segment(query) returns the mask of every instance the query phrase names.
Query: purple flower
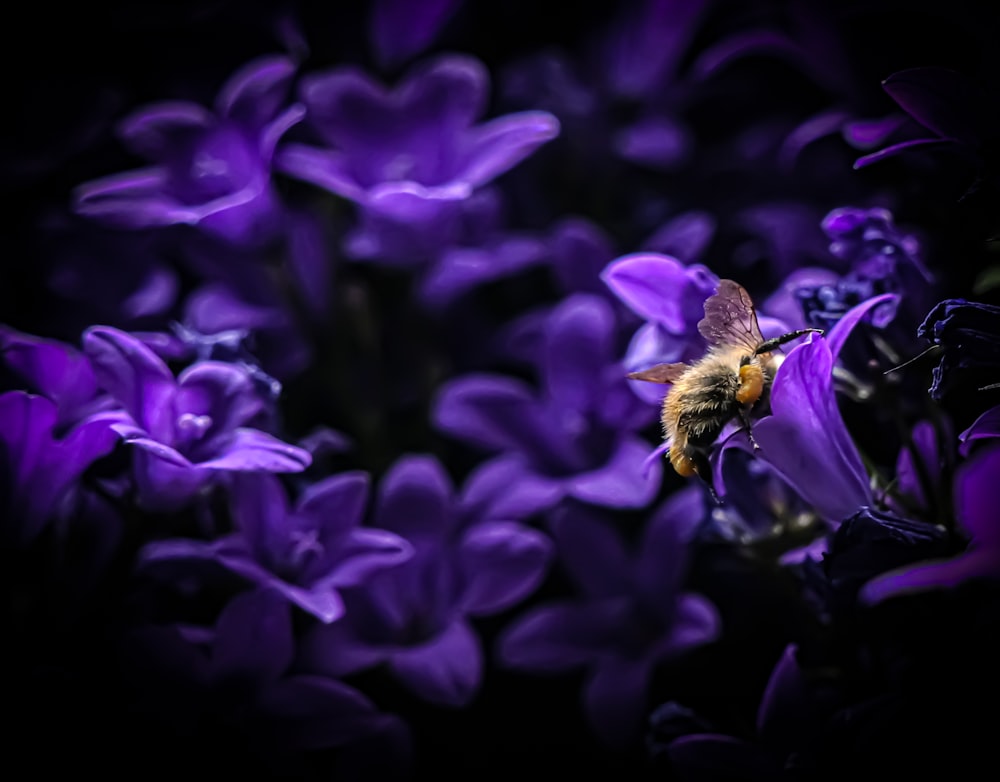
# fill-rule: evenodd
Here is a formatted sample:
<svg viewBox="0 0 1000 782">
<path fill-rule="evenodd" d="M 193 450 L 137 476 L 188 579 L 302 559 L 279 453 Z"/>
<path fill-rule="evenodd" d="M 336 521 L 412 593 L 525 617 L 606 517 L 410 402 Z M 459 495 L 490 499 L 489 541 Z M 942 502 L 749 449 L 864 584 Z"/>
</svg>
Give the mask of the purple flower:
<svg viewBox="0 0 1000 782">
<path fill-rule="evenodd" d="M 473 58 L 451 55 L 416 65 L 395 89 L 389 90 L 352 65 L 309 75 L 302 80 L 302 98 L 308 109 L 308 123 L 325 145 L 286 144 L 278 155 L 278 166 L 286 173 L 317 185 L 360 205 L 366 241 L 353 240 L 354 256 L 378 255 L 381 249 L 367 247 L 376 235 L 380 243 L 395 235 L 387 249 L 404 248 L 407 240 L 430 247 L 446 245 L 448 241 L 428 242 L 427 235 L 448 237 L 458 216 L 458 206 L 478 188 L 510 169 L 558 133 L 558 122 L 549 114 L 536 111 L 513 114 L 477 124 L 486 106 L 488 75 L 484 66 Z"/>
<path fill-rule="evenodd" d="M 221 612 L 213 628 L 140 627 L 127 638 L 123 668 L 134 683 L 136 713 L 156 721 L 174 737 L 191 737 L 214 727 L 218 733 L 240 739 L 239 750 L 272 760 L 275 753 L 317 750 L 346 746 L 375 734 L 400 731 L 397 718 L 380 713 L 362 693 L 332 678 L 290 672 L 296 649 L 287 601 L 264 588 L 236 596 Z"/>
<path fill-rule="evenodd" d="M 908 150 L 949 147 L 975 164 L 982 166 L 987 145 L 995 140 L 1000 130 L 1000 116 L 997 112 L 994 99 L 966 76 L 946 68 L 933 66 L 906 69 L 893 74 L 883 81 L 883 88 L 913 120 L 935 135 L 902 141 L 860 158 L 854 164 L 854 168 L 861 168 Z"/>
<path fill-rule="evenodd" d="M 920 259 L 920 247 L 915 236 L 902 233 L 895 227 L 891 213 L 884 209 L 863 209 L 844 207 L 832 211 L 824 218 L 822 226 L 830 241 L 829 249 L 832 255 L 849 265 L 849 271 L 833 284 L 801 285 L 796 292 L 808 325 L 828 330 L 851 308 L 877 295 L 888 293 L 900 294 L 898 299 L 881 307 L 873 313 L 872 323 L 879 328 L 884 327 L 896 317 L 898 307 L 902 307 L 906 316 L 903 321 L 916 321 L 929 307 L 932 278 Z"/>
<path fill-rule="evenodd" d="M 868 475 L 839 411 L 833 385 L 833 364 L 851 330 L 870 310 L 891 300 L 892 294 L 885 294 L 862 303 L 845 314 L 826 338 L 817 339 L 812 336 L 791 351 L 778 369 L 771 392 L 771 414 L 755 424 L 753 434 L 760 447 L 760 455 L 828 522 L 836 524 L 855 513 L 858 508 L 871 506 L 873 501 Z"/>
<path fill-rule="evenodd" d="M 99 385 L 122 407 L 109 415 L 114 430 L 134 448 L 133 463 L 140 503 L 151 508 L 170 510 L 184 505 L 213 483 L 219 474 L 235 471 L 299 472 L 310 464 L 309 454 L 247 424 L 264 409 L 264 401 L 258 394 L 251 375 L 235 365 L 212 361 L 197 362 L 175 378 L 164 362 L 136 337 L 109 327 L 92 327 L 84 334 L 83 345 Z"/>
<path fill-rule="evenodd" d="M 0 325 L 0 355 L 5 363 L 18 377 L 27 390 L 45 397 L 55 404 L 57 413 L 56 428 L 63 430 L 108 408 L 112 403 L 100 390 L 89 359 L 69 344 L 22 333 Z"/>
<path fill-rule="evenodd" d="M 418 294 L 425 305 L 436 310 L 445 308 L 464 295 L 479 286 L 517 274 L 542 263 L 548 254 L 547 244 L 543 238 L 528 232 L 504 230 L 503 204 L 496 189 L 482 189 L 461 204 L 462 220 L 461 230 L 455 238 L 455 243 L 435 253 L 419 284 Z"/>
<path fill-rule="evenodd" d="M 648 445 L 633 432 L 650 422 L 654 411 L 632 395 L 615 353 L 615 317 L 608 301 L 595 295 L 577 294 L 561 302 L 546 319 L 540 353 L 542 393 L 537 393 L 521 380 L 499 375 L 471 374 L 448 381 L 440 391 L 433 410 L 434 424 L 444 432 L 497 455 L 478 468 L 470 483 L 469 494 L 491 508 L 491 516 L 521 518 L 552 507 L 565 497 L 614 508 L 635 508 L 647 506 L 659 487 L 661 472 L 659 463 L 648 477 L 642 473 Z"/>
<path fill-rule="evenodd" d="M 933 518 L 937 509 L 935 505 L 942 493 L 944 475 L 950 474 L 954 437 L 949 422 L 944 418 L 937 429 L 932 421 L 920 420 L 913 425 L 908 445 L 901 449 L 896 461 L 895 478 L 899 502 L 888 502 L 901 515 L 918 513 L 925 518 Z"/>
<path fill-rule="evenodd" d="M 955 514 L 960 530 L 968 539 L 967 549 L 956 557 L 945 559 L 930 559 L 914 564 L 908 564 L 878 575 L 862 587 L 860 595 L 865 602 L 876 603 L 893 596 L 939 588 L 953 587 L 974 579 L 1000 579 L 1000 519 L 996 507 L 996 488 L 1000 479 L 1000 447 L 986 446 L 958 467 L 954 480 Z"/>
<path fill-rule="evenodd" d="M 107 421 L 97 418 L 82 421 L 60 436 L 56 431 L 58 413 L 55 403 L 49 399 L 20 391 L 11 391 L 0 395 L 0 481 L 0 495 L 4 516 L 4 525 L 0 533 L 6 544 L 25 545 L 31 543 L 58 512 L 86 470 L 96 461 L 114 448 L 117 437 Z"/>
<path fill-rule="evenodd" d="M 410 0 L 377 0 L 372 4 L 369 20 L 372 45 L 379 63 L 384 67 L 394 67 L 422 51 L 432 44 L 440 31 L 462 4 L 462 0 L 425 0 L 415 3 Z"/>
<path fill-rule="evenodd" d="M 812 686 L 797 660 L 797 649 L 794 644 L 788 646 L 776 665 L 765 688 L 757 713 L 754 740 L 715 733 L 693 733 L 676 739 L 669 744 L 668 753 L 679 780 L 729 779 L 765 782 L 780 778 L 789 770 L 800 766 L 804 760 L 798 754 L 821 727 L 824 716 L 811 696 Z"/>
<path fill-rule="evenodd" d="M 601 274 L 601 279 L 621 301 L 646 322 L 634 335 L 623 361 L 626 373 L 646 369 L 656 364 L 687 361 L 700 357 L 704 352 L 704 341 L 697 332 L 697 323 L 704 315 L 704 301 L 715 292 L 719 279 L 701 264 L 685 266 L 675 258 L 657 253 L 637 253 L 623 256 L 611 262 Z M 665 392 L 661 387 L 649 387 L 655 384 L 629 381 L 636 393 L 651 403 L 658 403 Z"/>
<path fill-rule="evenodd" d="M 279 138 L 304 115 L 301 105 L 282 106 L 296 66 L 290 59 L 277 55 L 254 60 L 235 73 L 219 91 L 213 111 L 195 103 L 176 101 L 153 104 L 135 112 L 119 126 L 124 142 L 137 154 L 153 162 L 151 167 L 114 175 L 79 186 L 75 195 L 75 211 L 120 227 L 139 229 L 180 224 L 193 225 L 232 244 L 255 245 L 274 236 L 282 213 L 271 180 L 271 161 Z"/>
<path fill-rule="evenodd" d="M 973 450 L 978 442 L 984 440 L 988 442 L 1000 436 L 1000 404 L 991 408 L 977 418 L 966 430 L 959 434 L 959 453 L 966 458 Z"/>
<path fill-rule="evenodd" d="M 529 610 L 507 627 L 498 642 L 498 657 L 503 666 L 529 672 L 554 674 L 581 668 L 589 670 L 583 693 L 585 714 L 595 733 L 609 745 L 621 747 L 638 738 L 647 706 L 646 699 L 655 665 L 715 639 L 721 627 L 715 608 L 704 598 L 683 590 L 688 542 L 703 499 L 697 487 L 688 487 L 669 499 L 650 519 L 635 552 L 628 552 L 612 526 L 585 506 L 569 506 L 556 511 L 551 525 L 561 563 L 579 591 L 576 598 L 548 602 Z"/>
<path fill-rule="evenodd" d="M 483 650 L 469 618 L 502 612 L 530 594 L 542 580 L 550 559 L 550 543 L 543 534 L 512 521 L 474 519 L 473 507 L 456 497 L 450 481 L 439 463 L 431 457 L 411 456 L 399 460 L 380 483 L 376 517 L 381 525 L 405 537 L 414 547 L 414 557 L 400 566 L 375 575 L 363 588 L 344 591 L 346 614 L 339 622 L 316 629 L 305 643 L 302 657 L 305 667 L 339 677 L 384 663 L 402 685 L 427 702 L 452 707 L 466 706 L 478 692 L 482 676 Z"/>
<path fill-rule="evenodd" d="M 191 560 L 212 560 L 235 573 L 278 594 L 326 623 L 340 618 L 344 610 L 338 589 L 363 583 L 373 572 L 402 563 L 412 555 L 411 546 L 392 532 L 360 526 L 368 489 L 367 474 L 355 472 L 335 475 L 309 486 L 291 507 L 278 477 L 265 473 L 235 475 L 231 481 L 232 515 L 238 531 L 210 542 L 174 539 L 149 543 L 141 556 L 141 562 L 148 565 Z"/>
<path fill-rule="evenodd" d="M 935 305 L 918 328 L 917 335 L 940 347 L 941 359 L 933 371 L 933 379 L 929 392 L 932 398 L 939 401 L 966 374 L 974 376 L 978 373 L 984 373 L 989 380 L 995 381 L 1000 371 L 1000 307 L 983 303 L 967 301 L 963 299 L 946 299 Z"/>
</svg>

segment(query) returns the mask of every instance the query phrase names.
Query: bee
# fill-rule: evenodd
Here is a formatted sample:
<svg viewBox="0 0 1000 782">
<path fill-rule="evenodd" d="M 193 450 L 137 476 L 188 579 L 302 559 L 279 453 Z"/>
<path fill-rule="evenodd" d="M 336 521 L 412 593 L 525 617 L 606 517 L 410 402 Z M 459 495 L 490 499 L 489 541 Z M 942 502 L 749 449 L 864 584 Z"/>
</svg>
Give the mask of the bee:
<svg viewBox="0 0 1000 782">
<path fill-rule="evenodd" d="M 763 338 L 751 298 L 743 287 L 732 280 L 723 279 L 704 305 L 704 317 L 698 324 L 698 332 L 710 343 L 707 354 L 693 363 L 666 363 L 628 374 L 629 378 L 672 385 L 663 402 L 661 417 L 665 441 L 669 442 L 669 460 L 676 472 L 683 477 L 697 475 L 712 488 L 708 453 L 725 426 L 738 415 L 754 448 L 758 447 L 752 436 L 750 418 L 752 411 L 763 412 L 769 404 L 770 389 L 780 361 L 772 352 L 785 343 L 809 333 L 823 333 L 820 329 L 809 328 L 793 331 L 769 340 Z"/>
</svg>

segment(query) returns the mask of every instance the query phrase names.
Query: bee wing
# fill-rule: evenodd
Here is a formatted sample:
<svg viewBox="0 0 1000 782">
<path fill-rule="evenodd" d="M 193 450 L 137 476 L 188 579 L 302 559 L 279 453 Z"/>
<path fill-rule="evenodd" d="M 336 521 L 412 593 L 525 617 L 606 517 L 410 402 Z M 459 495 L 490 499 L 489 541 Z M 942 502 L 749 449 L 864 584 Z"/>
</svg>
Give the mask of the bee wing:
<svg viewBox="0 0 1000 782">
<path fill-rule="evenodd" d="M 690 366 L 682 361 L 675 363 L 661 363 L 645 370 L 630 373 L 626 376 L 631 379 L 660 383 L 672 383 L 679 379 Z"/>
<path fill-rule="evenodd" d="M 704 306 L 705 317 L 698 323 L 698 332 L 712 345 L 721 345 L 725 346 L 738 345 L 747 347 L 751 354 L 764 342 L 758 323 L 754 306 L 750 297 L 744 288 L 733 280 L 723 279 L 719 283 L 716 293 L 707 299 Z"/>
</svg>

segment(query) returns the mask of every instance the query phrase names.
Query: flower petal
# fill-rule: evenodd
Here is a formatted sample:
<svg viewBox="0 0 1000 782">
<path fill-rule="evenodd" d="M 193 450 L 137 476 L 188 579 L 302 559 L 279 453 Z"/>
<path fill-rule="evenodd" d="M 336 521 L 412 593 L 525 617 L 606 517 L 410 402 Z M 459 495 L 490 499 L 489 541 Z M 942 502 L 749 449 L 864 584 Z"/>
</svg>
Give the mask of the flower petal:
<svg viewBox="0 0 1000 782">
<path fill-rule="evenodd" d="M 963 463 L 957 470 L 955 477 L 956 516 L 959 522 L 972 538 L 972 545 L 978 548 L 988 548 L 1000 554 L 1000 516 L 997 512 L 997 488 L 1000 484 L 1000 446 L 994 446 L 983 450 Z"/>
<path fill-rule="evenodd" d="M 464 162 L 454 177 L 475 187 L 485 184 L 515 166 L 535 151 L 538 147 L 557 136 L 560 131 L 559 121 L 554 115 L 543 111 L 526 111 L 501 117 L 479 126 L 470 132 L 468 146 L 464 155 Z"/>
<path fill-rule="evenodd" d="M 391 68 L 419 53 L 428 47 L 461 4 L 460 0 L 432 0 L 418 4 L 403 0 L 377 0 L 373 5 L 369 17 L 370 39 L 377 58 L 383 68 Z"/>
<path fill-rule="evenodd" d="M 602 376 L 607 365 L 613 363 L 613 345 L 615 325 L 614 313 L 606 300 L 591 294 L 576 294 L 564 300 L 553 310 L 546 324 L 544 347 L 544 376 L 549 394 L 558 406 L 585 413 L 594 411 L 601 401 L 595 390 L 595 382 Z"/>
<path fill-rule="evenodd" d="M 483 658 L 480 642 L 473 630 L 463 619 L 451 624 L 438 636 L 428 643 L 417 647 L 403 650 L 394 655 L 391 662 L 391 668 L 398 679 L 417 696 L 436 705 L 459 708 L 468 705 L 478 690 L 482 675 Z"/>
<path fill-rule="evenodd" d="M 22 376 L 32 390 L 56 402 L 61 420 L 75 420 L 74 416 L 92 401 L 97 392 L 97 382 L 89 362 L 85 356 L 71 346 L 55 340 L 44 339 L 21 333 L 4 326 L 0 326 L 0 353 L 4 362 Z"/>
<path fill-rule="evenodd" d="M 916 121 L 942 138 L 958 140 L 965 144 L 974 145 L 985 140 L 995 128 L 996 116 L 990 113 L 990 99 L 972 80 L 955 71 L 940 67 L 918 67 L 895 72 L 882 82 L 883 89 Z"/>
<path fill-rule="evenodd" d="M 830 522 L 838 523 L 853 514 L 859 507 L 871 505 L 871 490 L 863 464 L 840 416 L 832 384 L 833 355 L 827 341 L 810 337 L 809 341 L 794 348 L 779 368 L 772 390 L 772 415 L 758 422 L 754 428 L 754 436 L 761 449 L 761 456 Z"/>
<path fill-rule="evenodd" d="M 260 128 L 279 113 L 287 96 L 287 92 L 295 73 L 296 65 L 291 58 L 280 55 L 271 55 L 258 58 L 244 65 L 229 78 L 216 97 L 215 108 L 219 115 L 229 117 L 256 128 Z"/>
<path fill-rule="evenodd" d="M 918 148 L 937 148 L 953 146 L 954 142 L 950 139 L 927 138 L 906 141 L 898 143 L 861 157 L 856 160 L 853 165 L 854 170 L 860 169 L 894 156 L 902 152 Z"/>
<path fill-rule="evenodd" d="M 440 463 L 432 456 L 405 456 L 397 461 L 384 476 L 379 486 L 375 515 L 379 526 L 397 533 L 416 543 L 425 538 L 436 539 L 446 536 L 450 532 L 455 520 L 453 511 L 454 491 L 450 478 Z"/>
<path fill-rule="evenodd" d="M 582 501 L 613 508 L 641 508 L 649 504 L 660 488 L 662 476 L 662 462 L 658 460 L 650 466 L 646 462 L 650 445 L 634 437 L 624 437 L 604 466 L 590 472 L 579 474 L 567 480 L 567 490 L 570 495 Z"/>
<path fill-rule="evenodd" d="M 172 442 L 174 424 L 173 395 L 175 391 L 174 377 L 164 362 L 137 338 L 120 330 L 109 327 L 93 326 L 85 332 L 82 340 L 84 352 L 90 360 L 98 384 L 123 406 L 132 418 L 148 432 L 152 438 L 164 442 Z"/>
<path fill-rule="evenodd" d="M 347 676 L 375 666 L 383 662 L 389 654 L 389 647 L 381 647 L 370 644 L 360 638 L 349 616 L 340 621 L 313 627 L 300 641 L 296 661 L 304 670 L 336 677 Z"/>
<path fill-rule="evenodd" d="M 486 519 L 504 519 L 515 520 L 524 519 L 553 507 L 565 494 L 564 482 L 539 475 L 532 470 L 518 456 L 500 456 L 478 465 L 470 475 L 463 488 L 461 504 L 464 516 Z"/>
<path fill-rule="evenodd" d="M 217 621 L 212 656 L 212 665 L 215 677 L 223 679 L 247 677 L 254 682 L 278 678 L 291 662 L 294 650 L 290 617 L 286 602 L 269 590 L 257 590 L 234 597 L 223 611 Z"/>
<path fill-rule="evenodd" d="M 644 718 L 647 710 L 646 701 L 651 672 L 651 664 L 642 658 L 638 660 L 611 658 L 600 662 L 591 674 L 584 686 L 583 698 L 585 711 L 590 725 L 604 743 L 613 748 L 622 749 L 641 738 Z"/>
<path fill-rule="evenodd" d="M 185 139 L 212 126 L 217 121 L 210 111 L 201 105 L 184 101 L 164 101 L 146 105 L 127 117 L 119 124 L 118 132 L 124 143 L 132 150 L 150 160 L 161 162 Z"/>
<path fill-rule="evenodd" d="M 199 463 L 199 467 L 210 470 L 262 471 L 277 472 L 300 472 L 311 464 L 311 456 L 307 451 L 279 440 L 271 435 L 254 429 L 241 428 L 233 431 L 220 451 L 214 458 Z"/>
<path fill-rule="evenodd" d="M 626 594 L 630 591 L 632 563 L 619 534 L 596 509 L 577 505 L 571 505 L 556 510 L 552 515 L 550 526 L 556 542 L 558 555 L 561 564 L 580 593 L 588 598 L 596 598 Z"/>
<path fill-rule="evenodd" d="M 686 267 L 675 258 L 657 253 L 635 253 L 620 257 L 609 264 L 601 274 L 601 278 L 618 298 L 642 318 L 656 322 L 672 333 L 681 333 L 686 325 L 681 306 L 681 293 L 687 285 Z"/>
<path fill-rule="evenodd" d="M 484 522 L 475 525 L 466 531 L 459 544 L 458 556 L 465 583 L 461 601 L 462 610 L 471 615 L 489 615 L 505 610 L 534 592 L 543 579 L 552 556 L 552 544 L 546 536 L 521 524 L 510 522 Z"/>
<path fill-rule="evenodd" d="M 621 634 L 623 600 L 614 599 L 596 602 L 553 601 L 528 610 L 508 625 L 500 635 L 497 645 L 497 659 L 503 666 L 519 670 L 543 673 L 557 673 L 571 670 L 603 658 L 615 648 Z"/>
<path fill-rule="evenodd" d="M 296 515 L 308 518 L 314 528 L 323 532 L 323 538 L 329 541 L 356 529 L 362 520 L 370 492 L 370 476 L 364 471 L 349 471 L 327 477 L 310 485 L 300 496 L 295 507 Z"/>
<path fill-rule="evenodd" d="M 413 556 L 413 546 L 404 538 L 391 532 L 379 529 L 362 528 L 353 530 L 342 544 L 336 566 L 327 581 L 338 588 L 358 585 L 366 581 L 372 574 L 405 562 Z"/>
<path fill-rule="evenodd" d="M 284 145 L 276 152 L 274 164 L 276 170 L 302 181 L 308 182 L 349 200 L 361 202 L 365 199 L 366 191 L 358 182 L 351 166 L 350 157 L 339 151 L 322 149 L 299 143 L 289 143 Z"/>
<path fill-rule="evenodd" d="M 340 747 L 384 730 L 393 718 L 377 711 L 374 705 L 360 691 L 333 679 L 316 676 L 296 675 L 279 680 L 259 694 L 257 705 L 267 719 L 267 737 L 282 747 L 304 750 L 317 750 Z"/>
</svg>

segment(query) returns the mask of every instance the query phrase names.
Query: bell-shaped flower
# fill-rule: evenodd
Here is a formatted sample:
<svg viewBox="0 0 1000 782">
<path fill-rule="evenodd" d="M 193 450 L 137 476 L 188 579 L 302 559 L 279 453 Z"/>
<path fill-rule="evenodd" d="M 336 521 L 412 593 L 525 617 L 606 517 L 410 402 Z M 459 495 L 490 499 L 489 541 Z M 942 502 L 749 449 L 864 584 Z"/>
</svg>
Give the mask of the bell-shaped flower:
<svg viewBox="0 0 1000 782">
<path fill-rule="evenodd" d="M 283 172 L 316 185 L 360 205 L 369 236 L 385 231 L 412 236 L 417 243 L 427 244 L 427 234 L 446 236 L 458 214 L 456 207 L 477 189 L 513 167 L 558 133 L 560 125 L 552 115 L 538 111 L 521 112 L 480 123 L 486 104 L 490 77 L 481 62 L 466 56 L 448 55 L 415 65 L 395 88 L 387 88 L 353 65 L 307 75 L 302 81 L 301 96 L 308 113 L 307 124 L 322 141 L 322 147 L 293 142 L 281 147 L 276 163 Z M 367 251 L 355 245 L 353 255 L 364 255 Z"/>
<path fill-rule="evenodd" d="M 937 66 L 926 66 L 906 69 L 892 74 L 883 81 L 882 86 L 889 95 L 913 120 L 934 135 L 906 139 L 859 158 L 854 164 L 854 168 L 861 168 L 909 150 L 923 150 L 948 147 L 973 166 L 985 169 L 990 153 L 990 146 L 995 144 L 1000 136 L 1000 119 L 995 100 L 970 78 L 954 70 Z"/>
<path fill-rule="evenodd" d="M 122 668 L 134 700 L 130 705 L 137 719 L 171 736 L 172 750 L 183 750 L 194 739 L 225 736 L 236 744 L 221 751 L 238 751 L 262 763 L 276 762 L 289 754 L 345 747 L 372 736 L 400 734 L 401 725 L 396 717 L 379 712 L 367 697 L 352 687 L 330 678 L 292 671 L 296 648 L 288 602 L 269 590 L 261 589 L 238 595 L 227 604 L 212 627 L 139 626 L 126 637 Z"/>
<path fill-rule="evenodd" d="M 326 623 L 340 618 L 344 610 L 338 589 L 363 583 L 373 572 L 399 564 L 410 557 L 413 549 L 402 537 L 387 531 L 360 526 L 368 494 L 368 479 L 365 473 L 353 472 L 331 476 L 306 488 L 291 507 L 279 478 L 267 473 L 235 475 L 231 484 L 232 515 L 237 531 L 212 541 L 172 539 L 148 543 L 139 558 L 143 566 L 161 566 L 165 563 L 210 560 L 262 587 L 266 587 Z"/>
<path fill-rule="evenodd" d="M 984 444 L 994 440 L 1000 436 L 1000 405 L 992 407 L 977 418 L 966 430 L 959 434 L 959 453 L 963 456 L 968 456 L 981 440 Z"/>
<path fill-rule="evenodd" d="M 58 411 L 55 403 L 49 399 L 21 391 L 11 391 L 0 395 L 0 505 L 4 520 L 0 533 L 5 545 L 17 547 L 31 543 L 58 511 L 85 471 L 98 459 L 112 451 L 118 438 L 108 422 L 100 417 L 84 420 L 60 434 L 57 429 Z"/>
<path fill-rule="evenodd" d="M 810 763 L 816 763 L 818 759 L 809 757 L 808 749 L 823 726 L 824 715 L 821 703 L 810 692 L 815 686 L 797 662 L 797 649 L 794 644 L 787 647 L 773 670 L 762 696 L 756 717 L 754 740 L 716 733 L 692 733 L 673 740 L 666 749 L 678 779 L 692 781 L 706 779 L 759 781 L 764 782 L 780 778 L 791 769 L 814 770 Z"/>
<path fill-rule="evenodd" d="M 116 432 L 133 447 L 134 476 L 140 504 L 163 511 L 181 507 L 214 483 L 219 474 L 242 471 L 299 472 L 310 464 L 310 454 L 250 425 L 265 405 L 249 372 L 235 365 L 213 361 L 197 362 L 176 376 L 151 349 L 134 336 L 113 328 L 94 326 L 85 333 L 82 343 L 99 385 L 121 408 L 106 414 Z"/>
<path fill-rule="evenodd" d="M 567 506 L 555 512 L 551 525 L 561 563 L 577 589 L 577 597 L 546 602 L 525 612 L 504 630 L 498 642 L 498 657 L 502 666 L 531 673 L 554 674 L 585 668 L 588 673 L 582 696 L 586 718 L 597 735 L 610 746 L 622 747 L 639 738 L 647 706 L 647 693 L 657 664 L 717 638 L 721 624 L 715 608 L 707 599 L 684 590 L 688 546 L 703 498 L 697 487 L 687 487 L 671 498 L 651 516 L 635 551 L 629 551 L 611 524 L 587 506 Z"/>
<path fill-rule="evenodd" d="M 347 614 L 338 622 L 316 628 L 304 642 L 301 656 L 304 667 L 335 676 L 346 675 L 378 665 L 385 665 L 399 683 L 425 701 L 450 708 L 469 705 L 481 686 L 484 662 L 481 643 L 470 619 L 504 611 L 532 593 L 544 578 L 551 556 L 551 543 L 545 535 L 516 522 L 479 517 L 464 497 L 457 496 L 443 467 L 431 456 L 408 456 L 398 461 L 381 481 L 375 517 L 380 525 L 406 538 L 414 548 L 414 557 L 397 567 L 377 574 L 361 587 L 343 591 Z"/>
<path fill-rule="evenodd" d="M 133 152 L 151 161 L 152 166 L 107 177 L 80 185 L 75 192 L 75 211 L 118 227 L 137 229 L 181 224 L 192 225 L 235 245 L 255 245 L 272 238 L 280 227 L 281 208 L 271 180 L 271 164 L 279 138 L 303 117 L 304 109 L 298 105 L 285 106 L 286 95 L 297 65 L 284 55 L 255 59 L 236 72 L 219 91 L 213 109 L 185 101 L 162 102 L 143 107 L 125 119 L 119 128 L 121 137 Z"/>
<path fill-rule="evenodd" d="M 387 68 L 395 67 L 429 47 L 442 29 L 462 4 L 463 0 L 427 0 L 417 3 L 406 0 L 377 0 L 372 3 L 368 21 L 369 32 L 373 49 L 380 64 Z"/>
<path fill-rule="evenodd" d="M 766 461 L 829 523 L 836 524 L 849 517 L 859 509 L 874 504 L 868 473 L 839 413 L 833 382 L 833 365 L 847 337 L 855 325 L 873 309 L 892 300 L 893 294 L 885 294 L 865 301 L 847 312 L 825 338 L 810 337 L 791 351 L 779 367 L 772 386 L 770 403 L 772 414 L 755 423 L 752 433 L 760 448 L 759 456 Z"/>
<path fill-rule="evenodd" d="M 662 468 L 658 462 L 648 474 L 642 469 L 649 447 L 635 432 L 652 421 L 655 411 L 632 394 L 620 363 L 615 358 L 616 320 L 610 304 L 605 298 L 579 293 L 564 300 L 548 316 L 544 325 L 540 352 L 541 393 L 516 378 L 492 374 L 471 374 L 453 379 L 443 386 L 434 405 L 433 420 L 439 429 L 474 446 L 497 454 L 478 468 L 470 480 L 469 495 L 490 508 L 490 515 L 518 519 L 552 507 L 565 497 L 615 508 L 635 508 L 647 506 L 659 487 Z"/>
<path fill-rule="evenodd" d="M 1000 376 L 1000 306 L 960 299 L 947 299 L 935 304 L 918 328 L 918 336 L 939 347 L 940 361 L 933 371 L 932 382 L 929 392 L 932 398 L 940 401 L 950 389 L 969 377 L 981 377 L 985 382 L 992 383 Z"/>
<path fill-rule="evenodd" d="M 1000 519 L 996 505 L 996 488 L 1000 479 L 1000 447 L 990 445 L 983 448 L 957 468 L 954 480 L 955 517 L 960 531 L 968 540 L 966 550 L 954 558 L 942 559 L 930 559 L 896 568 L 877 576 L 862 587 L 860 594 L 863 600 L 873 603 L 898 595 L 938 588 L 947 588 L 978 579 L 1000 579 Z"/>
<path fill-rule="evenodd" d="M 5 326 L 0 326 L 0 358 L 27 390 L 45 397 L 54 403 L 57 411 L 56 427 L 63 429 L 80 422 L 114 404 L 100 390 L 94 373 L 88 358 L 74 347 L 63 342 L 22 333 Z"/>
</svg>

